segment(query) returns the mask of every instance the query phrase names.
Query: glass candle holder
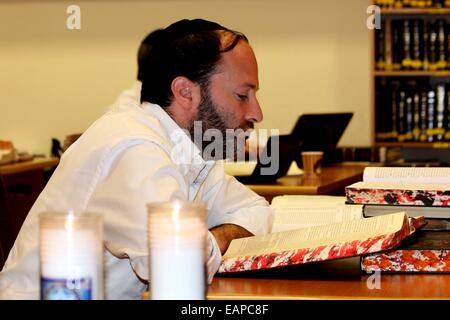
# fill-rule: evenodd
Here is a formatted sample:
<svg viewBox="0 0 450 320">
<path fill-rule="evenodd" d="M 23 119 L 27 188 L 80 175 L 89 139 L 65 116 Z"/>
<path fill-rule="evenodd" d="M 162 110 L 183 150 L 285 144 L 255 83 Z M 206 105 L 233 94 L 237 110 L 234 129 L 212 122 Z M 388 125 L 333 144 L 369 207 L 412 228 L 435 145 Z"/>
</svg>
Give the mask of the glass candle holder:
<svg viewBox="0 0 450 320">
<path fill-rule="evenodd" d="M 75 213 L 47 212 L 40 215 L 40 223 L 39 246 L 41 287 L 40 294 L 42 300 L 98 300 L 103 299 L 103 221 L 101 215 L 90 213 Z"/>
<path fill-rule="evenodd" d="M 148 223 L 149 257 L 150 295 L 152 300 L 205 300 L 206 292 L 206 241 L 207 237 L 206 210 L 204 204 L 183 202 L 170 202 L 168 203 L 156 203 L 148 205 Z"/>
</svg>

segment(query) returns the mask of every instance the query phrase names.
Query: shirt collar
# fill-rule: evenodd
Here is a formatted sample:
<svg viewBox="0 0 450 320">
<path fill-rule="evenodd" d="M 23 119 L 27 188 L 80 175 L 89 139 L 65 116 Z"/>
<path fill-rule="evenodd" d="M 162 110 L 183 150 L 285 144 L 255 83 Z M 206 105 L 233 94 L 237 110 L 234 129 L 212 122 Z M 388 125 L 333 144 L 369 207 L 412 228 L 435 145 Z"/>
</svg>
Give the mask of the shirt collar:
<svg viewBox="0 0 450 320">
<path fill-rule="evenodd" d="M 171 159 L 182 169 L 183 173 L 189 177 L 192 182 L 197 178 L 202 170 L 213 166 L 215 162 L 214 160 L 210 160 L 206 161 L 202 158 L 200 149 L 198 147 L 190 138 L 185 130 L 181 129 L 179 125 L 175 122 L 163 108 L 156 104 L 152 104 L 147 102 L 143 102 L 142 107 L 145 111 L 150 113 L 159 120 L 160 123 L 173 145 L 171 152 Z"/>
</svg>

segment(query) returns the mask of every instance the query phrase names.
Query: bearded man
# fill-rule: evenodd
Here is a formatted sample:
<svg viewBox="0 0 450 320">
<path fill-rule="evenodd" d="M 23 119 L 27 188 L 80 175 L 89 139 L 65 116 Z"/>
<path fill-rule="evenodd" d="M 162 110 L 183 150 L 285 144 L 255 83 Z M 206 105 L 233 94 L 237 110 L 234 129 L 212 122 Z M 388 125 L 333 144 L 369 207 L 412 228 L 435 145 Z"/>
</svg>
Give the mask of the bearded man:
<svg viewBox="0 0 450 320">
<path fill-rule="evenodd" d="M 256 96 L 259 85 L 256 58 L 245 36 L 213 22 L 198 19 L 179 21 L 152 34 L 142 74 L 141 101 L 126 100 L 124 106 L 115 108 L 94 122 L 84 133 L 62 156 L 59 166 L 27 216 L 0 276 L 0 298 L 39 299 L 39 266 L 38 239 L 39 213 L 51 211 L 99 212 L 103 214 L 105 261 L 105 294 L 107 299 L 140 299 L 148 284 L 147 204 L 154 202 L 176 201 L 203 202 L 207 207 L 208 241 L 208 281 L 211 281 L 220 264 L 221 258 L 232 239 L 270 232 L 273 214 L 266 201 L 233 178 L 225 174 L 222 162 L 217 160 L 226 156 L 229 142 L 247 135 L 262 118 L 262 112 Z M 231 132 L 237 133 L 227 140 L 226 134 Z M 220 133 L 223 139 L 210 139 Z M 213 134 L 205 140 L 208 132 Z"/>
</svg>

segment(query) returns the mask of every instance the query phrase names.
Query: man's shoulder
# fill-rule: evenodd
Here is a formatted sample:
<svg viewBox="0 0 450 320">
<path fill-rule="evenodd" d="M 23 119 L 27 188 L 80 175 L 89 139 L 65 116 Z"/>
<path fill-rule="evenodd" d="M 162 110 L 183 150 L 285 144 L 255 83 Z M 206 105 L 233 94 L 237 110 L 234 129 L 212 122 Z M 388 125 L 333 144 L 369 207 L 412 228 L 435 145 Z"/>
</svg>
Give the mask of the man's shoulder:
<svg viewBox="0 0 450 320">
<path fill-rule="evenodd" d="M 65 152 L 73 158 L 83 158 L 88 157 L 90 162 L 96 159 L 112 159 L 131 147 L 147 143 L 158 146 L 162 152 L 170 154 L 172 146 L 161 125 L 156 118 L 134 110 L 129 111 L 115 112 L 108 112 L 95 121 L 83 134 L 74 145 Z"/>
<path fill-rule="evenodd" d="M 166 144 L 169 140 L 159 120 L 155 117 L 145 112 L 136 105 L 134 108 L 130 107 L 118 111 L 106 113 L 90 126 L 85 133 L 94 136 L 99 135 L 113 143 L 118 140 L 139 139 L 147 140 L 156 142 Z"/>
</svg>

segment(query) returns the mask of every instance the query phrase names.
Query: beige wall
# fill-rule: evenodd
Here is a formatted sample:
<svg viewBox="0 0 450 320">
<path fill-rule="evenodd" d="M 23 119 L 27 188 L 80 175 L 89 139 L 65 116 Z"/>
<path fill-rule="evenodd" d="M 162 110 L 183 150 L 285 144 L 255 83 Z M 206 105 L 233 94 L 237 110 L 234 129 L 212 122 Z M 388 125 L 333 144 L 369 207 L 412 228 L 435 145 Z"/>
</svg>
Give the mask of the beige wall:
<svg viewBox="0 0 450 320">
<path fill-rule="evenodd" d="M 354 111 L 355 115 L 342 140 L 340 145 L 369 145 L 371 129 L 369 33 L 365 26 L 367 1 L 363 0 L 254 0 L 240 1 L 236 0 L 100 1 L 25 1 L 1 0 L 0 6 L 0 139 L 12 139 L 19 149 L 49 154 L 51 136 L 62 140 L 68 134 L 82 131 L 112 103 L 121 90 L 129 86 L 135 78 L 136 69 L 135 56 L 139 41 L 150 31 L 179 19 L 199 17 L 217 21 L 228 27 L 244 32 L 249 38 L 259 60 L 261 89 L 259 96 L 266 117 L 259 127 L 279 128 L 283 134 L 289 132 L 299 114 L 310 112 Z M 67 5 L 76 3 L 81 7 L 81 30 L 68 31 L 65 26 Z"/>
</svg>

